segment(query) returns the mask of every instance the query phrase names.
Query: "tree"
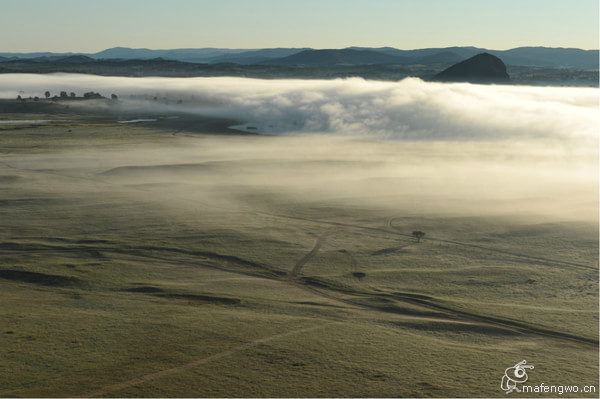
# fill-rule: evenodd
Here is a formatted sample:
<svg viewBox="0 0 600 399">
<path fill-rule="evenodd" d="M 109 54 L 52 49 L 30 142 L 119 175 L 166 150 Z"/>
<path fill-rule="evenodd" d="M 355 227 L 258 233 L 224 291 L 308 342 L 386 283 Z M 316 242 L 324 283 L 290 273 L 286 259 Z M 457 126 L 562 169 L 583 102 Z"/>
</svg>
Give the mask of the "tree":
<svg viewBox="0 0 600 399">
<path fill-rule="evenodd" d="M 60 98 L 67 98 L 68 96 L 66 91 L 61 91 L 60 94 Z"/>
<path fill-rule="evenodd" d="M 118 96 L 115 94 L 111 94 L 111 99 L 114 100 L 118 100 Z"/>
<path fill-rule="evenodd" d="M 46 91 L 45 93 L 45 97 L 48 98 L 50 98 L 51 94 L 49 91 Z"/>
<path fill-rule="evenodd" d="M 416 239 L 417 237 L 417 242 L 420 242 L 421 238 L 425 235 L 425 233 L 421 231 L 413 231 L 412 234 Z"/>
<path fill-rule="evenodd" d="M 98 93 L 91 91 L 93 92 L 88 92 L 84 93 L 83 97 L 86 99 L 100 99 L 105 98 L 99 93 Z"/>
<path fill-rule="evenodd" d="M 76 93 L 72 92 L 70 93 L 70 97 L 74 97 L 72 98 L 76 97 Z"/>
</svg>

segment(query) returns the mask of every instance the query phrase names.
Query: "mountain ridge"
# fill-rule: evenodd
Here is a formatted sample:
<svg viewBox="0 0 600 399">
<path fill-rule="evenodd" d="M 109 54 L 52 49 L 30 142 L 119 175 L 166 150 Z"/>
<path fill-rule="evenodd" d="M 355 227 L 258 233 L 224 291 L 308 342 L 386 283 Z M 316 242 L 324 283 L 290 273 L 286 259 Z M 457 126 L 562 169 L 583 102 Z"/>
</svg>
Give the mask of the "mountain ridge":
<svg viewBox="0 0 600 399">
<path fill-rule="evenodd" d="M 312 50 L 303 51 L 288 56 L 264 62 L 265 63 L 279 65 L 309 65 L 314 66 L 337 65 L 374 65 L 397 64 L 403 64 L 407 62 L 407 58 L 387 54 L 371 50 L 337 49 L 328 49 Z"/>
<path fill-rule="evenodd" d="M 501 59 L 508 65 L 538 67 L 589 69 L 599 69 L 599 51 L 556 47 L 521 47 L 505 50 L 492 50 L 470 46 L 458 47 L 452 47 L 403 50 L 390 47 L 348 47 L 340 49 L 284 48 L 241 49 L 213 48 L 150 49 L 142 48 L 114 47 L 94 53 L 80 53 L 72 52 L 58 53 L 46 52 L 20 53 L 0 52 L 0 63 L 17 59 L 36 59 L 84 56 L 94 60 L 108 59 L 137 60 L 148 60 L 160 58 L 177 61 L 208 64 L 227 63 L 246 65 L 262 64 L 283 65 L 332 65 L 347 64 L 351 65 L 428 64 L 452 64 L 484 52 L 491 54 Z"/>
</svg>

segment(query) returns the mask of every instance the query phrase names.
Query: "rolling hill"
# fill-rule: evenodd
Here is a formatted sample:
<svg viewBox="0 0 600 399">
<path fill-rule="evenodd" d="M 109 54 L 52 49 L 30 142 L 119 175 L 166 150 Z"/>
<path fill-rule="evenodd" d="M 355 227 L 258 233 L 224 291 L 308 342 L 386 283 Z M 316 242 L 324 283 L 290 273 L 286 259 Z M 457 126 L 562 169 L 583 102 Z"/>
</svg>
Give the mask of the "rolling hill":
<svg viewBox="0 0 600 399">
<path fill-rule="evenodd" d="M 0 53 L 0 63 L 17 59 L 36 59 L 45 61 L 68 57 L 85 56 L 96 60 L 109 59 L 132 60 L 150 60 L 158 58 L 184 62 L 213 64 L 218 63 L 231 63 L 243 65 L 265 64 L 278 65 L 304 65 L 319 66 L 342 65 L 414 65 L 451 64 L 467 59 L 483 52 L 489 53 L 503 60 L 507 65 L 546 68 L 599 69 L 599 51 L 570 48 L 523 47 L 506 50 L 492 50 L 474 47 L 455 47 L 402 50 L 390 47 L 373 48 L 363 47 L 350 47 L 342 49 L 280 48 L 248 49 L 201 48 L 156 50 L 150 49 L 135 49 L 124 47 L 115 47 L 95 53 L 54 53 L 48 52 L 26 53 Z"/>
</svg>

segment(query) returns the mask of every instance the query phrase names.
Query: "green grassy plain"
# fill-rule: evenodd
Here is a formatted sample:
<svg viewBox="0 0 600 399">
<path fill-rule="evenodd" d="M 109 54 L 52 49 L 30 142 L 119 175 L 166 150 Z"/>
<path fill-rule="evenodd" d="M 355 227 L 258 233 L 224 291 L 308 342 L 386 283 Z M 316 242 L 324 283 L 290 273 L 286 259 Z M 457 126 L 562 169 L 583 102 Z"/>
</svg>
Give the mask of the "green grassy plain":
<svg viewBox="0 0 600 399">
<path fill-rule="evenodd" d="M 507 397 L 499 386 L 505 369 L 524 359 L 536 368 L 528 373 L 530 384 L 598 385 L 598 222 L 549 219 L 528 215 L 436 208 L 428 211 L 425 199 L 431 193 L 368 192 L 361 198 L 335 178 L 312 181 L 313 171 L 321 168 L 324 174 L 378 167 L 382 158 L 359 164 L 347 158 L 325 159 L 330 143 L 307 154 L 299 148 L 305 139 L 231 135 L 225 127 L 232 122 L 215 119 L 160 119 L 155 123 L 123 125 L 111 119 L 69 114 L 1 114 L 0 120 L 54 120 L 47 123 L 0 124 L 0 397 Z M 427 143 L 400 143 L 397 150 L 428 155 Z M 408 173 L 392 183 L 417 187 Z M 357 176 L 353 184 L 376 185 L 371 177 Z M 419 244 L 411 234 L 415 229 L 427 232 Z M 324 186 L 333 186 L 327 195 L 318 195 Z M 574 397 L 598 397 L 580 392 Z M 294 156 L 281 154 L 284 147 Z"/>
</svg>

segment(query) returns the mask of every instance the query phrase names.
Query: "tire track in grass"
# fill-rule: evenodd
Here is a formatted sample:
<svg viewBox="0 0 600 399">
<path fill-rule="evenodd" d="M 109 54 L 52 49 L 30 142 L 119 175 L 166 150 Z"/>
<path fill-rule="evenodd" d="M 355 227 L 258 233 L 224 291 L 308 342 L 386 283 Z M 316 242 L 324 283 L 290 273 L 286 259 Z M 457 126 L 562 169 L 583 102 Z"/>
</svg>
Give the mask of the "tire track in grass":
<svg viewBox="0 0 600 399">
<path fill-rule="evenodd" d="M 179 366 L 144 375 L 127 381 L 105 386 L 96 390 L 83 395 L 73 397 L 80 398 L 99 397 L 103 395 L 148 382 L 160 378 L 183 372 L 198 366 L 230 356 L 250 348 L 275 340 L 289 337 L 295 335 L 307 333 L 342 323 L 343 322 L 332 322 L 309 327 L 302 328 L 257 339 L 252 341 L 201 359 Z"/>
<path fill-rule="evenodd" d="M 433 298 L 426 296 L 404 293 L 396 293 L 384 295 L 399 301 L 416 305 L 438 312 L 457 319 L 466 324 L 488 326 L 497 329 L 506 329 L 541 336 L 570 341 L 580 344 L 598 346 L 598 340 L 552 330 L 542 327 L 527 324 L 526 322 L 504 319 L 498 317 L 482 315 L 456 309 L 438 303 L 432 302 Z M 295 267 L 288 276 L 288 280 L 298 287 L 323 297 L 356 307 L 369 308 L 380 311 L 391 311 L 371 306 L 358 304 L 350 300 L 345 300 L 324 292 L 323 289 L 332 292 L 360 295 L 373 296 L 366 293 L 361 293 L 328 286 L 318 281 L 316 287 L 314 282 L 304 282 L 304 284 L 294 280 L 304 266 L 317 252 L 327 236 L 342 229 L 336 229 L 324 233 L 318 238 L 312 250 L 296 263 Z M 440 239 L 430 239 L 432 240 L 488 250 L 531 259 L 545 259 L 522 255 L 476 245 Z M 394 230 L 398 230 L 392 224 L 393 216 L 386 220 L 386 227 Z M 567 264 L 568 262 L 555 261 L 548 259 L 544 260 Z M 586 265 L 573 264 L 586 268 L 592 268 Z M 408 236 L 408 234 L 396 233 Z"/>
<path fill-rule="evenodd" d="M 331 230 L 322 234 L 316 241 L 314 246 L 311 251 L 298 261 L 288 276 L 290 280 L 295 278 L 300 272 L 302 268 L 318 251 L 322 245 L 325 239 L 330 235 L 340 230 L 335 228 L 335 230 Z"/>
<path fill-rule="evenodd" d="M 570 342 L 587 347 L 592 346 L 597 348 L 599 343 L 597 338 L 590 338 L 553 330 L 542 326 L 537 326 L 529 324 L 525 321 L 514 320 L 480 314 L 453 308 L 441 303 L 436 303 L 435 298 L 407 293 L 376 294 L 356 291 L 350 291 L 333 287 L 328 287 L 324 284 L 319 286 L 307 285 L 303 288 L 301 283 L 294 283 L 299 287 L 322 297 L 340 302 L 355 308 L 402 315 L 409 318 L 447 323 L 459 323 L 463 325 L 480 326 L 506 331 L 510 330 L 518 333 Z M 412 314 L 403 309 L 396 306 L 388 307 L 383 307 L 372 304 L 357 303 L 351 299 L 336 298 L 335 293 L 339 293 L 361 297 L 365 297 L 391 299 L 399 302 L 417 306 L 422 309 L 413 309 L 419 313 Z M 428 310 L 435 312 L 429 315 L 423 312 Z"/>
</svg>

